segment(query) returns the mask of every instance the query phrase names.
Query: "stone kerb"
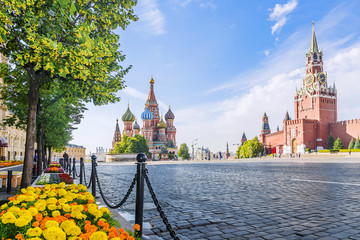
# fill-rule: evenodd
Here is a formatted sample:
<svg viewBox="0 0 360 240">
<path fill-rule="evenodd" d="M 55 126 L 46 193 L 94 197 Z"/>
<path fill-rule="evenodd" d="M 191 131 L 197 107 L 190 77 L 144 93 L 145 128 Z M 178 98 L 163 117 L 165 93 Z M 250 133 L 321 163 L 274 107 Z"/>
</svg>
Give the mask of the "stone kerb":
<svg viewBox="0 0 360 240">
<path fill-rule="evenodd" d="M 136 160 L 137 153 L 125 153 L 121 154 L 106 154 L 106 162 L 135 162 Z"/>
</svg>

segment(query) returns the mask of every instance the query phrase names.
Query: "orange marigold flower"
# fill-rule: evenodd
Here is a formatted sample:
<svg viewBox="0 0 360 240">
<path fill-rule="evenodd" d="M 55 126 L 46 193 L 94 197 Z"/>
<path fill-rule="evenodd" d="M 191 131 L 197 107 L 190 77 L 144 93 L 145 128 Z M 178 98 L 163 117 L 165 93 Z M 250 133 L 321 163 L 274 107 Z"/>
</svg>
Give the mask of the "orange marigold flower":
<svg viewBox="0 0 360 240">
<path fill-rule="evenodd" d="M 139 224 L 135 224 L 133 229 L 136 231 L 140 231 L 140 225 Z"/>
<path fill-rule="evenodd" d="M 18 234 L 14 237 L 19 240 L 20 240 L 24 239 L 21 233 Z"/>
<path fill-rule="evenodd" d="M 32 227 L 39 227 L 40 224 L 39 221 L 35 221 L 32 225 Z"/>
<path fill-rule="evenodd" d="M 88 199 L 88 203 L 91 204 L 94 202 L 91 198 L 89 201 Z"/>
<path fill-rule="evenodd" d="M 42 214 L 40 213 L 39 213 L 35 215 L 35 217 L 37 221 L 41 221 L 43 218 Z"/>
<path fill-rule="evenodd" d="M 126 239 L 128 240 L 135 240 L 135 238 L 131 236 Z"/>
<path fill-rule="evenodd" d="M 71 216 L 71 214 L 67 213 L 64 215 L 68 220 Z"/>
</svg>

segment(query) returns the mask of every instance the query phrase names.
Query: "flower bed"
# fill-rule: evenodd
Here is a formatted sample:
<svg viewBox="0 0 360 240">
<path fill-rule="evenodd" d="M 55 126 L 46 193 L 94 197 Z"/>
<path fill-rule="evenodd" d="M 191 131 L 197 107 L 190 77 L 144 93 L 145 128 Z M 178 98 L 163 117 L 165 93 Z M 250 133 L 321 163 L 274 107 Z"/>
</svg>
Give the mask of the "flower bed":
<svg viewBox="0 0 360 240">
<path fill-rule="evenodd" d="M 19 165 L 24 163 L 22 162 L 24 161 L 0 161 L 0 168 L 8 167 L 13 166 Z"/>
<path fill-rule="evenodd" d="M 68 176 L 70 175 L 65 173 L 59 174 L 55 174 L 43 173 L 36 182 L 35 185 L 42 185 L 55 183 L 59 183 L 63 182 L 66 184 L 73 184 L 73 180 L 72 177 Z"/>
<path fill-rule="evenodd" d="M 93 240 L 130 240 L 141 239 L 134 236 L 134 232 L 120 228 L 119 224 L 111 215 L 108 209 L 104 207 L 100 208 L 94 202 L 94 198 L 85 186 L 73 184 L 68 186 L 63 183 L 58 184 L 49 184 L 42 188 L 29 187 L 21 190 L 21 194 L 9 198 L 10 202 L 1 206 L 0 221 L 0 239 L 15 239 L 19 240 L 23 239 L 42 240 L 40 239 L 75 240 L 86 239 Z M 135 225 L 134 229 L 139 230 L 139 226 Z"/>
<path fill-rule="evenodd" d="M 61 168 L 61 165 L 57 163 L 56 163 L 52 162 L 54 163 L 49 164 L 50 169 L 52 167 L 56 167 Z"/>
<path fill-rule="evenodd" d="M 64 173 L 64 170 L 60 167 L 50 167 L 46 169 L 45 169 L 44 173 Z"/>
</svg>

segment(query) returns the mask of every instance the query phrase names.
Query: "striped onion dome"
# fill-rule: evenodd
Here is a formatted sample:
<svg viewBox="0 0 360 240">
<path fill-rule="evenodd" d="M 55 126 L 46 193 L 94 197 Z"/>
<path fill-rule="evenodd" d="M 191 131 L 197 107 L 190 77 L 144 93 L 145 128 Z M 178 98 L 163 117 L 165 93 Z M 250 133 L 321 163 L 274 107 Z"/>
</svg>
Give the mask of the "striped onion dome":
<svg viewBox="0 0 360 240">
<path fill-rule="evenodd" d="M 133 127 L 134 130 L 139 130 L 140 128 L 140 127 L 136 120 L 135 119 L 135 123 L 134 121 L 132 128 Z"/>
<path fill-rule="evenodd" d="M 169 106 L 169 109 L 167 113 L 165 115 L 165 119 L 167 120 L 171 119 L 169 120 L 173 120 L 175 117 L 173 113 L 170 108 Z"/>
<path fill-rule="evenodd" d="M 135 119 L 135 117 L 131 112 L 129 108 L 129 104 L 128 107 L 126 111 L 122 117 L 122 121 L 125 122 L 133 122 Z"/>
<path fill-rule="evenodd" d="M 157 128 L 166 128 L 167 126 L 167 125 L 164 121 L 162 117 L 161 118 L 161 119 L 157 125 Z"/>
<path fill-rule="evenodd" d="M 145 110 L 141 115 L 142 120 L 151 120 L 153 119 L 153 115 L 152 113 L 148 108 L 147 106 Z"/>
</svg>

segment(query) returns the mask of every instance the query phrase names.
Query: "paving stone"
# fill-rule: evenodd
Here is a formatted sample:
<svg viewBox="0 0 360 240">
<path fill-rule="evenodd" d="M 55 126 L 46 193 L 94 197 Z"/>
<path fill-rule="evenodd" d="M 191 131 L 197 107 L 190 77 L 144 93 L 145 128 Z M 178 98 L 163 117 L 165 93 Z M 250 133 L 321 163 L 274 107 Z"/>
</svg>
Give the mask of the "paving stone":
<svg viewBox="0 0 360 240">
<path fill-rule="evenodd" d="M 357 187 L 346 185 L 291 181 L 295 178 L 304 179 L 319 179 L 330 182 L 360 182 L 359 163 L 314 163 L 258 162 L 242 163 L 173 164 L 148 166 L 148 176 L 160 203 L 170 223 L 182 238 L 203 240 L 220 238 L 233 240 L 248 239 L 328 239 L 347 239 L 360 240 L 360 200 Z M 98 171 L 105 194 L 113 199 L 122 199 L 123 195 L 127 191 L 126 187 L 119 189 L 119 186 L 129 186 L 135 172 L 135 166 L 98 164 Z M 156 209 L 147 209 L 144 213 L 145 220 L 155 227 L 146 231 L 147 235 L 158 236 L 165 240 L 171 238 Z M 134 205 L 135 199 L 135 194 L 131 194 L 126 205 Z M 145 190 L 145 201 L 151 204 L 151 195 Z M 133 214 L 134 209 L 124 207 L 119 210 Z M 90 166 L 86 164 L 86 173 L 90 173 Z"/>
</svg>

